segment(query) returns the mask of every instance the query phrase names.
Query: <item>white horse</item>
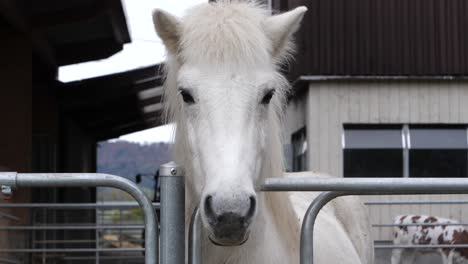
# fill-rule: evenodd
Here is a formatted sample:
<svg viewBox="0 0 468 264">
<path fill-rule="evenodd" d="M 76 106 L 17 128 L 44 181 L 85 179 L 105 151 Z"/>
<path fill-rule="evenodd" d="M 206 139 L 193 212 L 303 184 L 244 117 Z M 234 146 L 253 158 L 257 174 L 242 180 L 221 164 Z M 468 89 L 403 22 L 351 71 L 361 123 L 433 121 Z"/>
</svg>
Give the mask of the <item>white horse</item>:
<svg viewBox="0 0 468 264">
<path fill-rule="evenodd" d="M 208 264 L 229 263 L 242 264 L 257 263 L 280 264 L 298 263 L 300 225 L 306 209 L 316 194 L 261 193 L 256 191 L 254 186 L 268 177 L 283 177 L 283 162 L 280 130 L 282 113 L 289 87 L 288 83 L 278 70 L 293 51 L 292 35 L 298 28 L 307 8 L 301 7 L 280 15 L 270 16 L 268 11 L 252 1 L 245 2 L 232 0 L 201 4 L 193 8 L 182 18 L 178 18 L 161 10 L 154 10 L 153 17 L 156 29 L 168 52 L 166 64 L 165 99 L 168 117 L 177 124 L 175 158 L 187 170 L 187 224 L 194 207 L 199 206 L 205 230 L 203 241 L 203 262 Z M 365 209 L 358 199 L 352 197 L 336 199 L 321 212 L 317 220 L 315 238 L 315 264 L 373 264 L 373 251 L 368 220 Z M 318 176 L 308 172 L 305 176 Z"/>
</svg>

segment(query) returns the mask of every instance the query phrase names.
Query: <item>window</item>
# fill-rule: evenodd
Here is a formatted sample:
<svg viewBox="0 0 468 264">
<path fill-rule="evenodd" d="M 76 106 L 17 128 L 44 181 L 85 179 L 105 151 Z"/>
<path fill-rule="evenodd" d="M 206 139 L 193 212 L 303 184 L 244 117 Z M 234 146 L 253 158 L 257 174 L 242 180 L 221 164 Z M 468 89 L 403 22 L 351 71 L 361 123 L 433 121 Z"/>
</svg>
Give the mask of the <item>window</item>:
<svg viewBox="0 0 468 264">
<path fill-rule="evenodd" d="M 291 139 L 292 145 L 293 164 L 292 168 L 293 172 L 303 171 L 307 170 L 307 149 L 308 147 L 306 135 L 306 129 L 307 128 L 303 127 L 292 135 L 292 141 Z"/>
<path fill-rule="evenodd" d="M 403 163 L 402 152 L 403 144 L 401 130 L 401 126 L 381 126 L 377 127 L 373 126 L 347 126 L 345 130 L 343 141 L 344 149 L 344 173 L 345 177 L 403 177 Z"/>
<path fill-rule="evenodd" d="M 468 177 L 468 128 L 464 126 L 426 125 L 406 125 L 390 126 L 380 125 L 376 126 L 362 125 L 345 125 L 343 139 L 344 163 L 344 177 Z"/>
<path fill-rule="evenodd" d="M 460 127 L 438 127 L 416 126 L 414 127 L 410 126 L 409 167 L 410 177 L 467 177 L 467 162 L 468 158 L 467 153 L 468 152 L 467 133 L 466 128 Z"/>
</svg>

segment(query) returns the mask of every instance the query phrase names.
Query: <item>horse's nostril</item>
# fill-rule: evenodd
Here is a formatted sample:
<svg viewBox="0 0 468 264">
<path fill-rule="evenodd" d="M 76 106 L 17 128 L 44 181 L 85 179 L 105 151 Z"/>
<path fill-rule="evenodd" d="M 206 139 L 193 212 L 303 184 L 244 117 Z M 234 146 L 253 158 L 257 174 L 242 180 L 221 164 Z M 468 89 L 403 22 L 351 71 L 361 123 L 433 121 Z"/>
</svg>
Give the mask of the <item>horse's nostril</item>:
<svg viewBox="0 0 468 264">
<path fill-rule="evenodd" d="M 219 222 L 223 222 L 225 218 L 224 215 L 221 215 L 217 217 L 217 221 Z"/>
<path fill-rule="evenodd" d="M 253 217 L 255 213 L 256 209 L 256 200 L 255 196 L 250 196 L 250 206 L 248 211 L 246 215 L 246 219 L 249 219 Z"/>
<path fill-rule="evenodd" d="M 205 212 L 207 217 L 210 221 L 210 222 L 218 220 L 217 219 L 217 218 L 213 208 L 212 196 L 211 195 L 207 195 L 205 199 L 204 206 Z"/>
</svg>

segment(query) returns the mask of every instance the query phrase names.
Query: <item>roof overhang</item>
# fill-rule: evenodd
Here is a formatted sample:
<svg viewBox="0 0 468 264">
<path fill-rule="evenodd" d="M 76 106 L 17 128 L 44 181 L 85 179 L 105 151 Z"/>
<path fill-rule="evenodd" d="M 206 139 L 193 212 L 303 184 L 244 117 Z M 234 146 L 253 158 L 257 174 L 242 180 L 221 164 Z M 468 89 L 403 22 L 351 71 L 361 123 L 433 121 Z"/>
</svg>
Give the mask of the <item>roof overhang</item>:
<svg viewBox="0 0 468 264">
<path fill-rule="evenodd" d="M 105 140 L 117 137 L 126 134 L 158 126 L 163 124 L 162 116 L 163 78 L 161 74 L 161 65 L 156 65 L 120 73 L 67 83 L 62 83 L 60 89 L 60 99 L 64 113 L 74 119 L 85 129 L 95 136 L 97 140 Z"/>
<path fill-rule="evenodd" d="M 103 1 L 87 0 L 69 0 L 65 1 L 43 0 L 30 2 L 27 16 L 16 20 L 22 21 L 32 29 L 33 52 L 38 54 L 41 59 L 45 64 L 52 65 L 56 67 L 107 58 L 123 49 L 123 45 L 131 41 L 121 0 L 107 0 Z M 16 0 L 14 6 L 19 6 L 25 0 Z"/>
</svg>

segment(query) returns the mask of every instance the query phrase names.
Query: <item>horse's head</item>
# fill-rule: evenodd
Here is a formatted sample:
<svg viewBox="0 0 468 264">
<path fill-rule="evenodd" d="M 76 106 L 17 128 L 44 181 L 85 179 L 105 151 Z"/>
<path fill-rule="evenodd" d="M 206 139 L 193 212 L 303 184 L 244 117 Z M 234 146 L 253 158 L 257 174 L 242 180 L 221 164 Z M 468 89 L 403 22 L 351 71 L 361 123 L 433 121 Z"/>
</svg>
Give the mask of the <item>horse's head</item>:
<svg viewBox="0 0 468 264">
<path fill-rule="evenodd" d="M 185 157 L 183 166 L 189 167 L 188 183 L 200 200 L 200 207 L 204 225 L 210 232 L 210 237 L 213 242 L 220 245 L 240 245 L 248 239 L 249 228 L 260 205 L 254 187 L 256 182 L 274 166 L 281 168 L 282 161 L 272 159 L 272 155 L 276 155 L 281 152 L 280 145 L 279 122 L 288 86 L 287 82 L 278 72 L 279 65 L 288 55 L 291 50 L 291 36 L 298 28 L 306 9 L 302 7 L 281 15 L 269 16 L 265 10 L 251 3 L 244 3 L 233 1 L 226 1 L 212 4 L 204 4 L 192 9 L 184 18 L 179 19 L 161 10 L 156 10 L 153 16 L 157 32 L 163 41 L 168 51 L 166 90 L 165 100 L 177 124 L 176 144 L 182 147 L 184 153 L 175 153 Z"/>
</svg>

